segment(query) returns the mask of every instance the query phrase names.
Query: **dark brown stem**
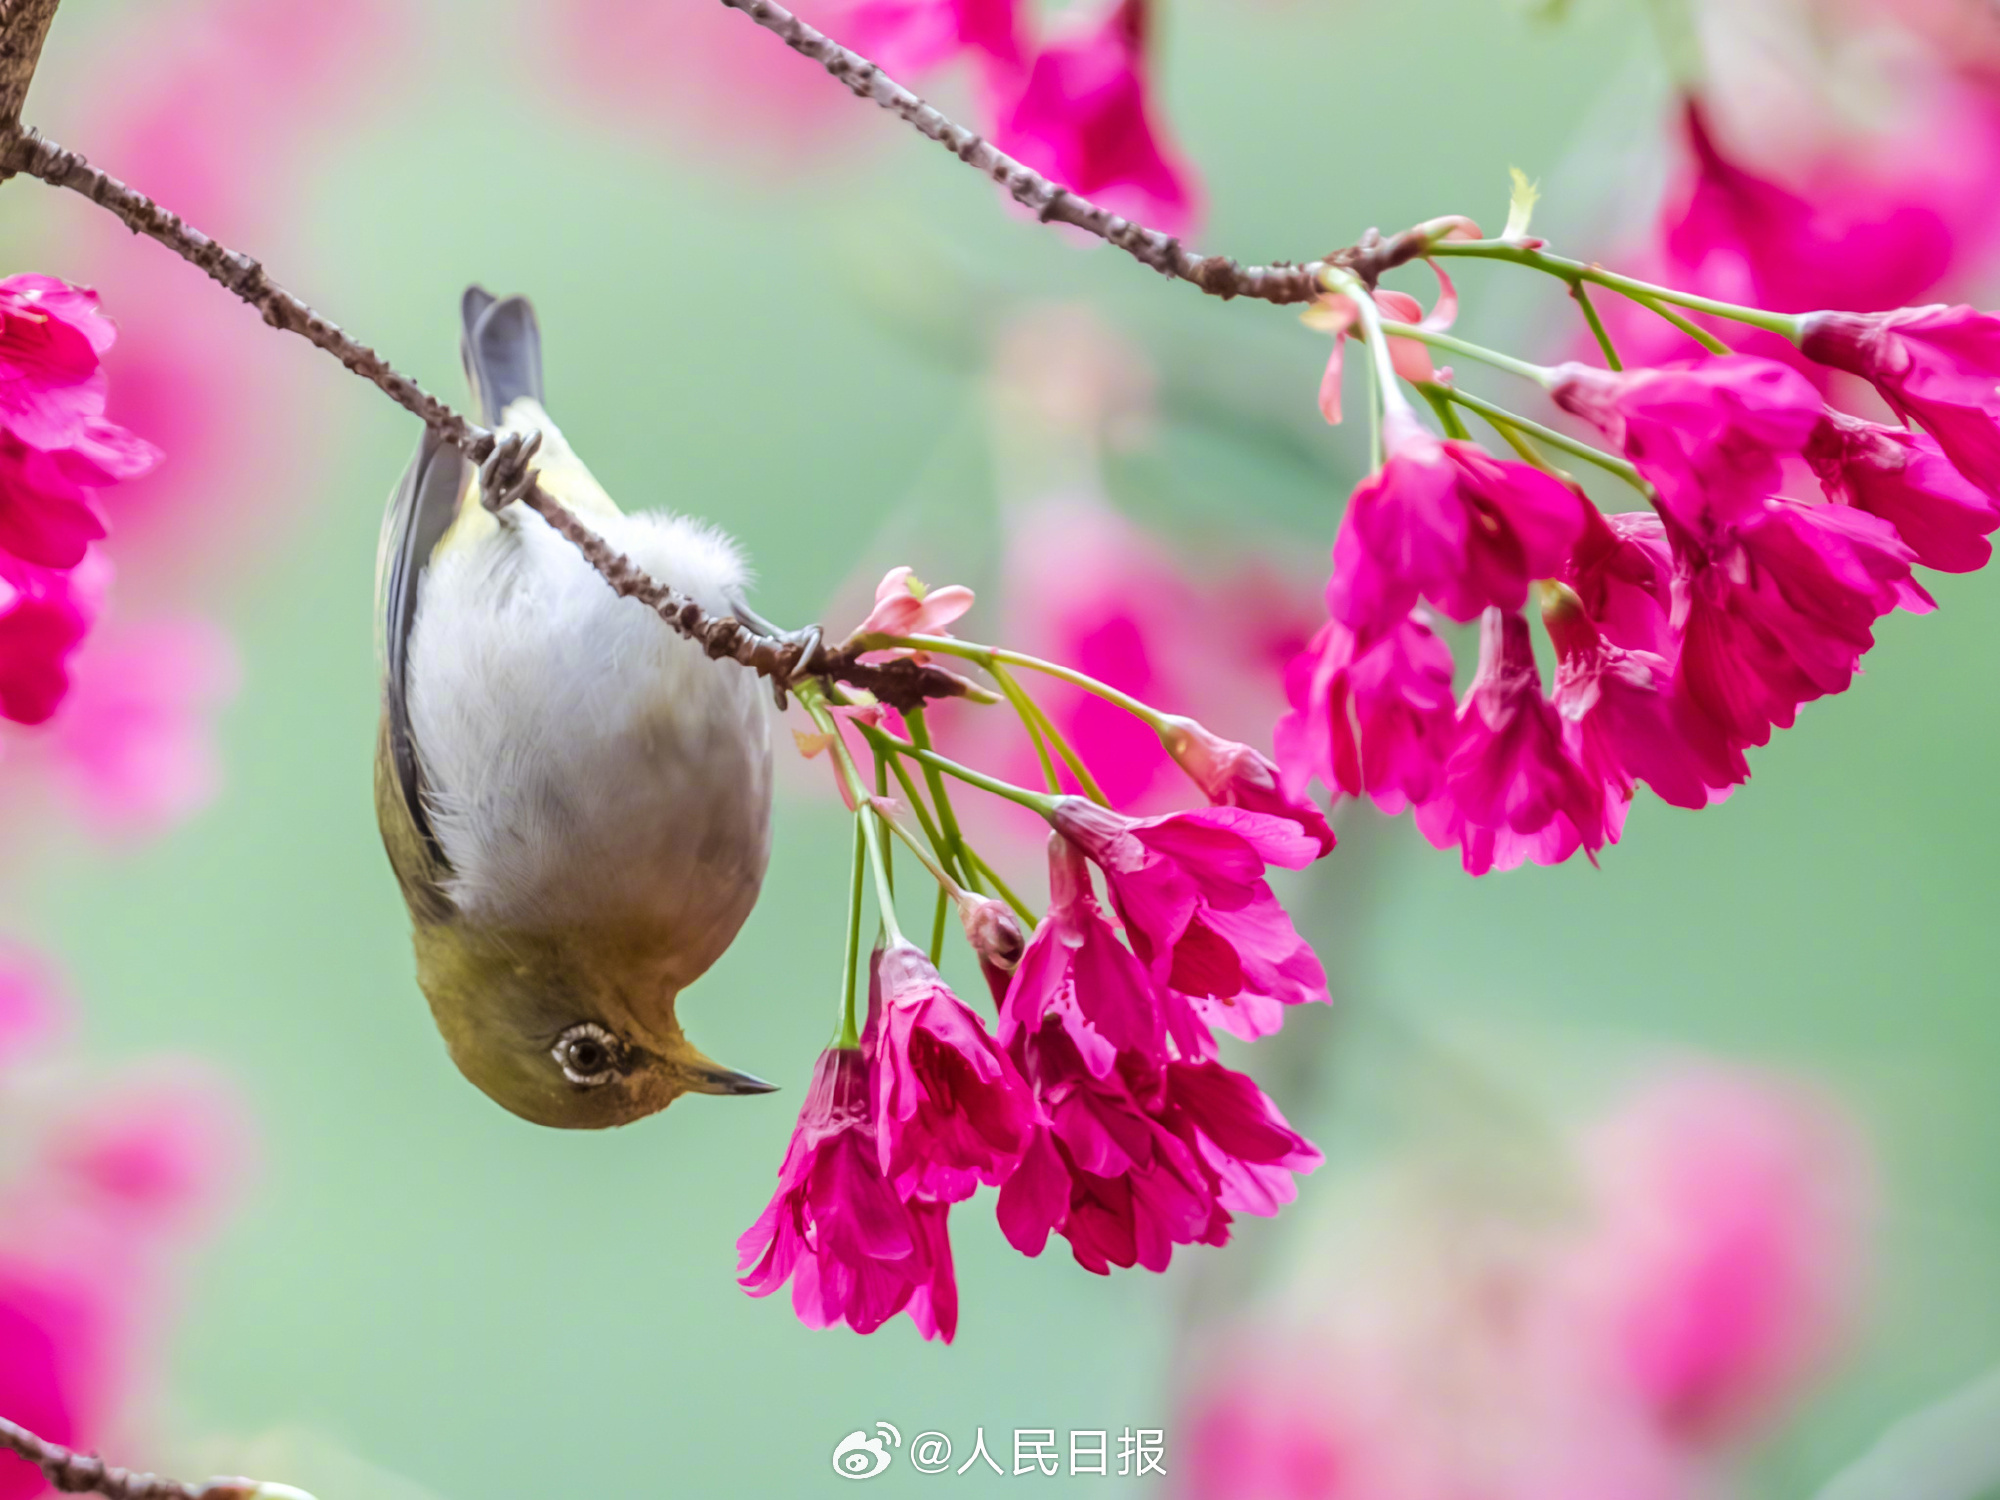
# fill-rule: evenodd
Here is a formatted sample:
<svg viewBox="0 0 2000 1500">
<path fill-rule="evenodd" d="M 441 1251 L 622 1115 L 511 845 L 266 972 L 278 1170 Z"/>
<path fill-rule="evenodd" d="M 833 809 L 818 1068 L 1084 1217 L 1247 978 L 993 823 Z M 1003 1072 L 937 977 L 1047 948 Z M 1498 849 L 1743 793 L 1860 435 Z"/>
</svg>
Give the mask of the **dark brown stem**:
<svg viewBox="0 0 2000 1500">
<path fill-rule="evenodd" d="M 11 131 L 17 126 L 39 59 L 46 35 L 61 0 L 0 0 L 0 131 Z"/>
<path fill-rule="evenodd" d="M 0 1449 L 13 1452 L 41 1469 L 50 1487 L 61 1493 L 102 1495 L 114 1500 L 251 1500 L 285 1491 L 240 1477 L 213 1478 L 201 1484 L 191 1484 L 106 1464 L 103 1460 L 38 1437 L 17 1424 L 0 1417 Z"/>
<path fill-rule="evenodd" d="M 257 310 L 269 325 L 299 335 L 378 387 L 477 464 L 494 453 L 497 438 L 400 373 L 373 349 L 359 342 L 271 279 L 256 259 L 225 247 L 136 190 L 96 168 L 79 155 L 30 131 L 15 130 L 0 148 L 0 165 L 80 194 L 201 269 L 233 295 Z M 803 672 L 847 681 L 898 707 L 965 694 L 968 683 L 951 672 L 906 661 L 862 665 L 849 653 L 810 650 L 803 639 L 773 640 L 732 617 L 713 615 L 693 600 L 653 578 L 605 542 L 538 483 L 523 487 L 519 498 L 574 544 L 617 592 L 646 604 L 673 628 L 699 643 L 711 658 L 731 658 L 782 687 Z"/>
<path fill-rule="evenodd" d="M 1315 262 L 1244 266 L 1225 256 L 1201 256 L 1168 235 L 1116 215 L 1010 157 L 974 131 L 957 123 L 892 78 L 867 58 L 839 44 L 772 0 L 722 0 L 828 71 L 861 98 L 872 100 L 994 181 L 1042 221 L 1067 224 L 1107 241 L 1152 269 L 1224 299 L 1247 297 L 1279 304 L 1308 303 L 1323 294 L 1317 273 L 1328 262 L 1352 268 L 1372 285 L 1382 270 L 1422 255 L 1425 238 L 1416 230 L 1385 241 L 1370 231 L 1373 243 L 1335 252 Z"/>
</svg>

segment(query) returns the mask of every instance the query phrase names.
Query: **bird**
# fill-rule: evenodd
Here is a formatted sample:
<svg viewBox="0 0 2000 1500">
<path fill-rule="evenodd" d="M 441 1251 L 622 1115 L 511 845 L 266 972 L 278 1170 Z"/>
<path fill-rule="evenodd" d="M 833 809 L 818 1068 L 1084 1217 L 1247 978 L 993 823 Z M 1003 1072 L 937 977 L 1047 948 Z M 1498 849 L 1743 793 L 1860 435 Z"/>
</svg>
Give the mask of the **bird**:
<svg viewBox="0 0 2000 1500">
<path fill-rule="evenodd" d="M 377 568 L 377 629 L 383 681 L 374 792 L 383 841 L 411 918 L 417 979 L 451 1059 L 469 1081 L 513 1114 L 547 1127 L 586 1129 L 622 1125 L 660 1111 L 682 1094 L 739 1095 L 770 1092 L 774 1085 L 713 1062 L 684 1036 L 675 1002 L 723 954 L 754 908 L 768 863 L 772 796 L 771 699 L 751 670 L 730 659 L 715 660 L 653 612 L 615 594 L 576 548 L 519 500 L 487 510 L 475 466 L 428 427 L 386 511 Z M 621 511 L 577 456 L 544 407 L 541 327 L 526 297 L 496 297 L 475 284 L 461 300 L 462 360 L 484 424 L 531 455 L 541 485 L 618 551 L 710 612 L 769 629 L 746 605 L 749 575 L 741 549 L 712 523 L 662 511 Z"/>
</svg>

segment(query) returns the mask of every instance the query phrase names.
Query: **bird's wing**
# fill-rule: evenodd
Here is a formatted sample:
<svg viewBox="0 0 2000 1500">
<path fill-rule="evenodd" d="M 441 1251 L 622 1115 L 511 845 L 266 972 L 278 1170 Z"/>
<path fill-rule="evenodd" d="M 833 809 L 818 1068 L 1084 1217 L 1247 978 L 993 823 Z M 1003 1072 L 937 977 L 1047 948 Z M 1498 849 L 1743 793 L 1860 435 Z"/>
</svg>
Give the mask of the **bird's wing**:
<svg viewBox="0 0 2000 1500">
<path fill-rule="evenodd" d="M 408 715 L 406 665 L 420 581 L 433 552 L 456 516 L 471 475 L 459 452 L 426 429 L 411 463 L 389 504 L 378 554 L 377 587 L 378 646 L 382 662 L 384 695 L 377 780 L 378 811 L 393 863 L 413 906 L 444 903 L 441 885 L 451 870 L 432 830 L 424 805 L 422 765 Z"/>
</svg>

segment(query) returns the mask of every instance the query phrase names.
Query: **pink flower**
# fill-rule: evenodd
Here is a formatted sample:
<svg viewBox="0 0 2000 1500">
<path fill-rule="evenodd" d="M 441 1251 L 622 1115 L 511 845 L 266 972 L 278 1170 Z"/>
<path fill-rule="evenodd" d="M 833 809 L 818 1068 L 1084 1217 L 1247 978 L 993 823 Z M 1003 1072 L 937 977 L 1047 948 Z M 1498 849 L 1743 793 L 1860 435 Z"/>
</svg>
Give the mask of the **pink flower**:
<svg viewBox="0 0 2000 1500">
<path fill-rule="evenodd" d="M 906 1308 L 925 1338 L 953 1339 L 957 1317 L 957 1298 L 944 1205 L 903 1201 L 883 1174 L 871 1101 L 871 1069 L 860 1049 L 830 1049 L 822 1054 L 780 1171 L 778 1190 L 756 1222 L 738 1241 L 740 1282 L 753 1296 L 766 1296 L 791 1280 L 794 1311 L 806 1326 L 820 1328 L 842 1323 L 866 1335 Z"/>
<path fill-rule="evenodd" d="M 1606 841 L 1602 796 L 1566 748 L 1560 714 L 1542 691 L 1526 619 L 1517 612 L 1490 610 L 1482 620 L 1479 665 L 1460 710 L 1458 732 L 1438 799 L 1417 809 L 1416 824 L 1436 848 L 1461 847 L 1463 867 L 1473 875 L 1514 867 L 1527 858 L 1544 865 L 1562 862 L 1580 847 L 1593 852 Z"/>
<path fill-rule="evenodd" d="M 1867 1197 L 1865 1164 L 1845 1122 L 1824 1102 L 1803 1089 L 1746 1070 L 1686 1068 L 1659 1077 L 1598 1128 L 1588 1144 L 1601 1221 L 1570 1270 L 1577 1287 L 1636 1395 L 1678 1441 L 1708 1444 L 1741 1437 L 1823 1364 L 1848 1324 Z"/>
<path fill-rule="evenodd" d="M 877 587 L 874 608 L 848 636 L 850 641 L 866 635 L 881 634 L 900 636 L 947 634 L 946 628 L 971 608 L 975 598 L 971 589 L 956 585 L 931 590 L 916 578 L 910 566 L 892 568 Z"/>
<path fill-rule="evenodd" d="M 1298 869 L 1320 856 L 1320 845 L 1292 821 L 1221 806 L 1134 820 L 1074 797 L 1062 799 L 1049 817 L 1057 830 L 1100 867 L 1133 949 L 1157 984 L 1188 998 L 1205 1020 L 1249 1038 L 1276 1030 L 1284 1006 L 1328 999 L 1324 970 L 1262 878 L 1267 863 Z"/>
<path fill-rule="evenodd" d="M 1057 832 L 1048 839 L 1050 906 L 1016 969 L 1000 1009 L 999 1040 L 1030 1077 L 1044 1071 L 1032 1065 L 1045 1023 L 1056 1022 L 1087 1072 L 1100 1079 L 1110 1076 L 1120 1054 L 1134 1053 L 1154 1065 L 1164 1062 L 1167 1020 L 1148 970 L 1121 942 L 1097 900 L 1083 854 Z M 1182 1037 L 1188 1045 L 1205 1046 L 1205 1039 L 1188 1030 Z"/>
<path fill-rule="evenodd" d="M 1323 1159 L 1318 1149 L 1289 1126 L 1274 1104 L 1251 1079 L 1211 1059 L 1178 1059 L 1167 1064 L 1160 1119 L 1192 1148 L 1217 1179 L 1217 1203 L 1226 1210 L 1270 1216 L 1296 1197 L 1296 1176 L 1312 1171 Z"/>
<path fill-rule="evenodd" d="M 1016 1168 L 1040 1113 L 1025 1081 L 976 1016 L 949 990 L 923 953 L 906 943 L 890 947 L 876 959 L 880 1002 L 872 1006 L 862 1045 L 872 1077 L 872 1106 L 880 1170 L 902 1197 L 954 1203 L 972 1195 L 979 1181 L 998 1186 Z"/>
<path fill-rule="evenodd" d="M 1782 458 L 1800 452 L 1817 425 L 1824 405 L 1810 383 L 1786 365 L 1745 356 L 1709 357 L 1668 367 L 1615 373 L 1573 363 L 1560 366 L 1550 392 L 1559 406 L 1593 423 L 1620 447 L 1658 491 L 1662 510 L 1686 526 L 1702 515 L 1724 516 L 1740 507 L 1753 506 L 1780 487 Z"/>
<path fill-rule="evenodd" d="M 1108 6 L 1036 54 L 1018 91 L 1002 95 L 993 134 L 1001 149 L 1059 183 L 1117 213 L 1173 235 L 1188 232 L 1198 212 L 1198 191 L 1192 174 L 1153 117 L 1149 99 L 1146 50 L 1150 0 L 1112 0 Z"/>
<path fill-rule="evenodd" d="M 1591 781 L 1603 788 L 1607 839 L 1615 843 L 1636 781 L 1643 781 L 1671 805 L 1699 809 L 1749 776 L 1739 751 L 1675 689 L 1672 662 L 1652 652 L 1620 648 L 1602 636 L 1575 593 L 1557 584 L 1544 598 L 1543 616 L 1559 658 L 1552 701 L 1563 722 L 1565 748 Z"/>
<path fill-rule="evenodd" d="M 1686 100 L 1684 119 L 1693 169 L 1683 216 L 1666 231 L 1666 244 L 1673 259 L 1692 273 L 1696 287 L 1731 287 L 1721 296 L 1745 295 L 1757 305 L 1789 313 L 1831 307 L 1867 310 L 1896 307 L 1926 293 L 1947 275 L 1954 262 L 1954 237 L 1940 196 L 1906 172 L 1893 195 L 1862 179 L 1849 161 L 1828 164 L 1808 197 L 1758 175 L 1726 156 L 1718 146 L 1701 100 Z"/>
<path fill-rule="evenodd" d="M 98 359 L 116 337 L 112 325 L 98 313 L 96 294 L 46 276 L 18 275 L 0 281 L 0 548 L 33 565 L 68 569 L 80 562 L 88 545 L 106 533 L 92 501 L 92 489 L 144 474 L 160 459 L 158 449 L 104 419 L 106 384 Z"/>
<path fill-rule="evenodd" d="M 1889 521 L 1922 565 L 1948 572 L 1970 572 L 1986 566 L 1993 550 L 1986 536 L 2000 526 L 2000 503 L 1962 476 L 1930 436 L 1869 422 L 1828 410 L 1804 453 L 1829 498 Z"/>
<path fill-rule="evenodd" d="M 1488 606 L 1517 610 L 1525 603 L 1529 581 L 1556 573 L 1584 524 L 1585 500 L 1567 485 L 1525 464 L 1496 460 L 1473 443 L 1434 438 L 1400 399 L 1390 403 L 1384 422 L 1385 464 L 1355 489 L 1335 543 L 1326 603 L 1335 619 L 1366 636 L 1405 618 L 1421 596 L 1453 619 L 1470 620 Z"/>
<path fill-rule="evenodd" d="M 1336 620 L 1328 621 L 1286 670 L 1286 688 L 1291 710 L 1277 723 L 1275 738 L 1286 794 L 1299 799 L 1313 775 L 1336 794 L 1371 796 L 1383 812 L 1393 815 L 1407 805 L 1431 799 L 1455 733 L 1451 654 L 1420 609 L 1361 644 L 1354 631 Z"/>
<path fill-rule="evenodd" d="M 39 1266 L 15 1264 L 0 1254 L 0 1412 L 35 1434 L 66 1445 L 84 1446 L 86 1434 L 99 1426 L 115 1390 L 114 1360 L 103 1315 L 83 1292 Z M 0 1500 L 36 1500 L 50 1493 L 42 1470 L 9 1452 L 0 1451 Z"/>
<path fill-rule="evenodd" d="M 1922 611 L 1930 600 L 1909 578 L 1913 555 L 1886 521 L 1847 506 L 1772 499 L 1697 531 L 1674 534 L 1679 567 L 1674 624 L 1682 639 L 1676 683 L 1736 747 L 1765 744 L 1773 727 L 1790 727 L 1799 704 L 1846 690 L 1873 640 L 1873 621 L 1900 605 Z"/>
<path fill-rule="evenodd" d="M 70 661 L 96 617 L 110 576 L 109 564 L 93 549 L 70 571 L 28 565 L 0 551 L 0 716 L 29 726 L 45 722 L 55 713 L 70 688 Z"/>
<path fill-rule="evenodd" d="M 1288 820 L 1319 843 L 1321 855 L 1331 852 L 1337 842 L 1323 814 L 1304 797 L 1290 793 L 1281 783 L 1279 769 L 1272 761 L 1250 747 L 1214 735 L 1193 719 L 1174 717 L 1160 736 L 1168 751 L 1213 805 L 1235 807 Z"/>
<path fill-rule="evenodd" d="M 816 23 L 844 44 L 875 62 L 891 74 L 906 81 L 969 50 L 989 63 L 1017 69 L 1024 63 L 1025 51 L 1016 0 L 831 0 Z"/>
<path fill-rule="evenodd" d="M 1067 1238 L 1077 1263 L 1102 1276 L 1113 1266 L 1165 1271 L 1176 1245 L 1227 1242 L 1230 1216 L 1217 1202 L 1213 1182 L 1190 1146 L 1154 1119 L 1141 1092 L 1158 1093 L 1159 1073 L 1131 1054 L 1106 1077 L 1094 1075 L 1059 1018 L 1049 1017 L 1022 1056 L 1048 1117 L 1018 1169 L 1002 1188 L 996 1210 L 1002 1231 L 1021 1254 L 1039 1256 L 1051 1230 Z"/>
<path fill-rule="evenodd" d="M 1585 529 L 1562 575 L 1579 596 L 1587 613 L 1608 640 L 1629 650 L 1644 650 L 1671 659 L 1679 650 L 1672 626 L 1674 558 L 1661 517 L 1651 511 L 1604 514 L 1592 506 L 1587 513 Z"/>
<path fill-rule="evenodd" d="M 1815 313 L 1802 320 L 1801 350 L 1814 361 L 1868 378 L 1899 415 L 1922 426 L 1964 477 L 1990 494 L 2000 495 L 2000 318 L 1963 306 L 1935 305 L 1873 314 Z"/>
<path fill-rule="evenodd" d="M 75 786 L 92 820 L 104 830 L 131 835 L 153 834 L 185 818 L 213 798 L 221 780 L 211 733 L 214 710 L 234 693 L 237 675 L 235 653 L 226 634 L 206 620 L 153 620 L 83 652 L 77 662 L 75 691 L 51 733 L 58 766 Z"/>
</svg>

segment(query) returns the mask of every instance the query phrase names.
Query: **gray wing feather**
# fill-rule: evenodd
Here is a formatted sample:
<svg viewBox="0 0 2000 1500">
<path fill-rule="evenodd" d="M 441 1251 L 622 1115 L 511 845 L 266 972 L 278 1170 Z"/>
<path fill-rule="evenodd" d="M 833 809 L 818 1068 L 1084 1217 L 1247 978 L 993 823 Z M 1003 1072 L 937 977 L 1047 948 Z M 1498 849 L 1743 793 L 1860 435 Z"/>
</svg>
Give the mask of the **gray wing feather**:
<svg viewBox="0 0 2000 1500">
<path fill-rule="evenodd" d="M 542 360 L 539 326 L 531 303 L 522 295 L 497 299 L 477 285 L 468 288 L 462 302 L 462 357 L 481 410 L 483 423 L 497 426 L 508 404 L 526 395 L 543 405 Z"/>
<path fill-rule="evenodd" d="M 384 536 L 381 599 L 387 728 L 397 783 L 411 819 L 441 870 L 449 869 L 432 832 L 423 803 L 421 765 L 410 729 L 406 673 L 410 633 L 414 623 L 420 581 L 434 549 L 455 518 L 465 479 L 466 464 L 459 453 L 427 429 L 392 501 Z"/>
</svg>

